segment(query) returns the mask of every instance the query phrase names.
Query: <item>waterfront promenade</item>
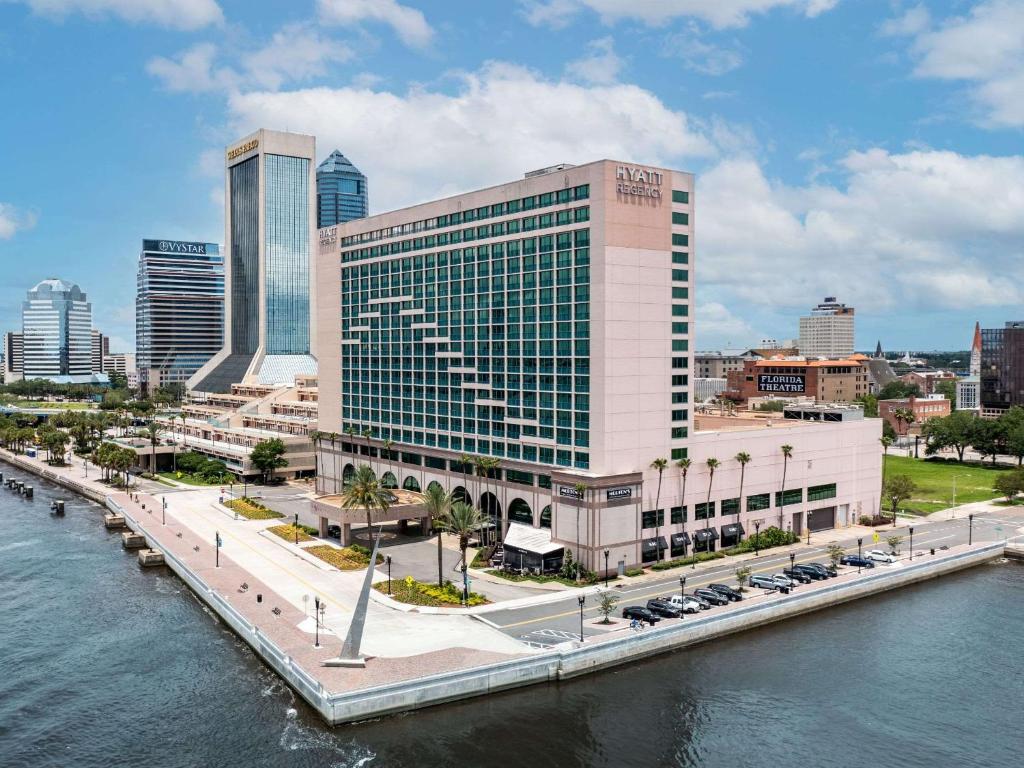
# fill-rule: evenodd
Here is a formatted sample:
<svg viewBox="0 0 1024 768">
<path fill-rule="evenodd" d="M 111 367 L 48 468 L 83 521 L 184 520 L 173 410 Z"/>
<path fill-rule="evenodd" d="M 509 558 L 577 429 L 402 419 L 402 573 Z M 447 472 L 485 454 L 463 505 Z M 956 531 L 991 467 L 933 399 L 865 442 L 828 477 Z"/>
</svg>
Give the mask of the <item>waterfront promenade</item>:
<svg viewBox="0 0 1024 768">
<path fill-rule="evenodd" d="M 587 620 L 586 641 L 581 644 L 566 630 L 559 643 L 536 643 L 520 636 L 517 624 L 538 624 L 532 612 L 565 621 L 578 627 L 578 614 L 563 603 L 575 603 L 575 595 L 545 594 L 513 605 L 491 606 L 486 619 L 463 615 L 439 615 L 394 608 L 379 601 L 371 602 L 363 650 L 370 657 L 365 668 L 350 669 L 320 666 L 338 653 L 364 573 L 337 571 L 264 530 L 277 521 L 238 520 L 217 501 L 217 488 L 168 491 L 166 518 L 162 510 L 162 498 L 143 492 L 134 497 L 122 492 L 110 493 L 108 503 L 123 511 L 132 526 L 166 555 L 171 566 L 262 658 L 304 696 L 330 722 L 343 722 L 542 681 L 564 678 L 734 632 L 962 568 L 1002 555 L 1002 542 L 958 544 L 946 551 L 858 574 L 849 568 L 838 578 L 805 586 L 788 596 L 752 592 L 748 600 L 681 621 L 667 621 L 644 633 L 608 631 Z M 51 468 L 38 461 L 14 456 L 13 462 L 80 485 L 101 497 L 111 491 L 91 477 L 86 480 L 80 468 Z M 314 594 L 328 604 L 319 648 L 314 647 L 315 623 L 312 617 Z M 694 585 L 723 572 L 718 560 L 687 574 Z M 757 571 L 776 568 L 786 553 L 774 552 L 748 564 Z M 661 591 L 661 583 L 648 580 L 630 589 Z M 223 541 L 218 566 L 214 542 L 218 533 Z M 666 584 L 678 577 L 670 570 L 663 580 Z M 936 520 L 936 528 L 951 521 Z"/>
</svg>

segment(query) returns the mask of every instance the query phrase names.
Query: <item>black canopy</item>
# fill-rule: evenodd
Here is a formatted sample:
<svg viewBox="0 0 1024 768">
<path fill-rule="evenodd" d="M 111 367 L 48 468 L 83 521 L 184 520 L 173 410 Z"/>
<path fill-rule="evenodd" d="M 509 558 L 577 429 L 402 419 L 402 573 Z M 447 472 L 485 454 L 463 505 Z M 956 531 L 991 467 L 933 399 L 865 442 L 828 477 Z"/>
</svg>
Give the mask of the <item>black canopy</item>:
<svg viewBox="0 0 1024 768">
<path fill-rule="evenodd" d="M 717 531 L 713 526 L 705 529 L 698 530 L 694 532 L 694 540 L 699 543 L 703 543 L 715 540 L 719 538 Z"/>
<path fill-rule="evenodd" d="M 723 526 L 722 531 L 722 536 L 743 536 L 745 532 L 741 524 L 736 523 Z"/>
<path fill-rule="evenodd" d="M 660 550 L 664 550 L 667 546 L 665 537 L 658 537 L 642 541 L 642 552 L 647 553 L 654 552 Z"/>
<path fill-rule="evenodd" d="M 675 533 L 671 535 L 671 543 L 673 547 L 685 546 L 690 544 L 691 540 L 689 534 L 685 532 L 680 533 Z"/>
</svg>

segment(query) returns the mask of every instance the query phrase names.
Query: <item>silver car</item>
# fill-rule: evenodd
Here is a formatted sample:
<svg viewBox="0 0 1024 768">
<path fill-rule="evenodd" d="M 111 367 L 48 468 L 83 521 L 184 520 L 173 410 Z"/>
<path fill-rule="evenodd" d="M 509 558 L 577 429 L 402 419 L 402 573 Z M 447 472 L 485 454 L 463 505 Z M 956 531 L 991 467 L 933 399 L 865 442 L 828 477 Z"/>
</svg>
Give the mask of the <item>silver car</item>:
<svg viewBox="0 0 1024 768">
<path fill-rule="evenodd" d="M 772 575 L 771 579 L 775 582 L 777 586 L 791 588 L 797 585 L 795 581 L 781 573 L 777 573 Z"/>
<path fill-rule="evenodd" d="M 754 575 L 749 578 L 749 582 L 752 587 L 773 590 L 777 589 L 779 585 L 771 576 L 761 575 Z"/>
</svg>

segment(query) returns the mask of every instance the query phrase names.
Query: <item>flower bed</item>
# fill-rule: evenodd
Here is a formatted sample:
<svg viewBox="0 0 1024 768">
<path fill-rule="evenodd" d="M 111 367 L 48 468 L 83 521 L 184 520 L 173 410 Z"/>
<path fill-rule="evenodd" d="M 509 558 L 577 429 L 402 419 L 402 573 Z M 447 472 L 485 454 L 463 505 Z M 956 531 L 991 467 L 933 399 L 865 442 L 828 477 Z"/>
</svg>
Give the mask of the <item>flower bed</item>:
<svg viewBox="0 0 1024 768">
<path fill-rule="evenodd" d="M 369 551 L 361 546 L 355 545 L 343 548 L 334 547 L 329 545 L 319 545 L 305 548 L 304 551 L 313 555 L 333 566 L 341 570 L 360 570 L 366 568 L 369 562 Z M 378 553 L 377 558 L 377 565 L 384 563 L 384 557 Z"/>
<path fill-rule="evenodd" d="M 243 497 L 223 502 L 226 507 L 248 519 L 255 520 L 277 519 L 284 516 L 247 497 Z"/>
<path fill-rule="evenodd" d="M 296 542 L 296 533 L 299 542 L 315 540 L 308 532 L 308 528 L 300 525 L 297 529 L 294 524 L 272 526 L 267 529 L 268 531 L 289 542 Z"/>
<path fill-rule="evenodd" d="M 451 582 L 446 580 L 444 587 L 415 581 L 410 575 L 402 579 L 391 581 L 391 598 L 407 604 L 438 607 L 462 605 L 462 590 Z M 490 603 L 485 597 L 470 591 L 468 606 L 474 606 Z M 386 594 L 388 590 L 388 584 L 385 580 L 373 585 L 376 590 Z"/>
</svg>

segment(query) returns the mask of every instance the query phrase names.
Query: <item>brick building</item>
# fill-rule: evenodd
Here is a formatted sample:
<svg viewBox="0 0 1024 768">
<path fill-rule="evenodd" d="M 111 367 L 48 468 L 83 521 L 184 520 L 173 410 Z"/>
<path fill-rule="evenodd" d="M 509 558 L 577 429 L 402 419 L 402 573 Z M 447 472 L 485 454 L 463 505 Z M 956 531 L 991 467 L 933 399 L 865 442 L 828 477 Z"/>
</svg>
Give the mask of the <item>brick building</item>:
<svg viewBox="0 0 1024 768">
<path fill-rule="evenodd" d="M 889 423 L 899 436 L 910 433 L 920 434 L 921 426 L 931 419 L 949 416 L 951 412 L 951 402 L 943 396 L 934 395 L 920 398 L 914 397 L 878 401 L 879 416 Z M 914 421 L 909 424 L 902 422 L 895 417 L 894 413 L 901 409 L 910 410 L 914 415 Z"/>
<path fill-rule="evenodd" d="M 869 373 L 862 360 L 808 360 L 804 358 L 747 360 L 742 371 L 735 371 L 728 374 L 728 394 L 743 402 L 755 397 L 774 396 L 812 398 L 818 402 L 850 402 L 870 391 Z"/>
</svg>

